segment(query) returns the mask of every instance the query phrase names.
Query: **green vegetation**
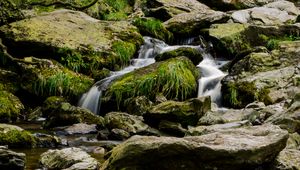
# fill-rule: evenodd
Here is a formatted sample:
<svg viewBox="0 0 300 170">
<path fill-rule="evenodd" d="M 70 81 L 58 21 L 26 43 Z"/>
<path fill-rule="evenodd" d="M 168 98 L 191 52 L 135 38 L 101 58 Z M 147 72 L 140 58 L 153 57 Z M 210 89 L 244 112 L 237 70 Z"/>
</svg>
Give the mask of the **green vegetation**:
<svg viewBox="0 0 300 170">
<path fill-rule="evenodd" d="M 121 41 L 115 41 L 112 45 L 112 50 L 117 56 L 116 60 L 118 60 L 114 62 L 120 63 L 121 66 L 129 65 L 128 64 L 132 56 L 135 54 L 136 50 L 136 46 L 132 43 Z"/>
<path fill-rule="evenodd" d="M 265 35 L 261 34 L 259 34 L 259 38 L 260 38 L 265 42 L 266 46 L 269 50 L 273 50 L 278 48 L 279 46 L 279 42 L 284 41 L 293 41 L 300 40 L 299 34 L 298 36 L 292 35 L 286 35 L 282 37 L 269 37 Z"/>
<path fill-rule="evenodd" d="M 184 57 L 179 57 L 177 58 L 170 59 L 163 62 L 158 62 L 154 64 L 127 74 L 123 77 L 112 84 L 105 94 L 106 100 L 111 99 L 115 100 L 119 106 L 124 104 L 125 100 L 138 96 L 145 96 L 153 100 L 156 94 L 161 93 L 169 99 L 184 100 L 191 96 L 195 93 L 197 86 L 197 82 L 196 82 L 198 74 L 197 70 L 190 60 Z"/>
<path fill-rule="evenodd" d="M 131 0 L 113 0 L 115 1 L 109 0 L 105 0 L 102 2 L 104 10 L 100 12 L 102 12 L 102 18 L 100 19 L 114 21 L 118 21 L 122 20 L 127 19 L 127 17 L 130 12 L 132 12 L 132 6 L 131 8 L 129 1 Z"/>
<path fill-rule="evenodd" d="M 133 23 L 139 30 L 142 33 L 140 34 L 151 36 L 155 38 L 163 40 L 168 42 L 172 41 L 173 37 L 173 34 L 166 29 L 161 21 L 157 19 L 153 18 L 136 18 Z"/>
<path fill-rule="evenodd" d="M 23 147 L 27 147 L 31 148 L 35 146 L 36 144 L 36 138 L 30 133 L 24 130 L 22 131 L 14 129 L 8 130 L 6 133 L 5 130 L 0 129 L 2 130 L 0 133 L 0 145 L 7 145 L 10 147 L 14 148 Z"/>
<path fill-rule="evenodd" d="M 84 62 L 82 54 L 81 54 L 78 52 L 68 48 L 62 48 L 57 51 L 58 55 L 61 56 L 61 61 L 63 65 L 76 72 L 82 72 L 82 71 L 87 69 L 88 65 L 88 64 Z"/>
<path fill-rule="evenodd" d="M 0 122 L 6 122 L 18 120 L 17 119 L 22 109 L 23 111 L 24 107 L 20 100 L 15 96 L 13 94 L 6 91 L 0 91 Z"/>
</svg>

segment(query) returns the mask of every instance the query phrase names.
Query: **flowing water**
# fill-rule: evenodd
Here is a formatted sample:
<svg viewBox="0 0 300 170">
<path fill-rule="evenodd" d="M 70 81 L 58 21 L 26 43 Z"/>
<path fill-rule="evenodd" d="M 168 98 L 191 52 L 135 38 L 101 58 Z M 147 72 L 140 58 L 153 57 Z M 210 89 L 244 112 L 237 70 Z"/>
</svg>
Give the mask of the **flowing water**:
<svg viewBox="0 0 300 170">
<path fill-rule="evenodd" d="M 102 91 L 106 90 L 110 83 L 119 77 L 136 69 L 147 66 L 155 62 L 154 58 L 156 55 L 182 47 L 187 47 L 194 48 L 200 51 L 204 57 L 203 61 L 196 67 L 199 67 L 201 72 L 201 77 L 199 81 L 198 97 L 202 96 L 211 95 L 212 101 L 218 104 L 221 104 L 220 97 L 221 99 L 221 85 L 220 81 L 225 75 L 223 72 L 219 70 L 220 64 L 217 64 L 215 59 L 207 52 L 210 44 L 204 42 L 204 40 L 200 37 L 196 37 L 178 42 L 183 45 L 176 45 L 170 46 L 160 40 L 155 39 L 150 37 L 144 37 L 144 44 L 139 51 L 139 55 L 137 59 L 133 59 L 130 66 L 126 67 L 120 71 L 112 72 L 110 76 L 104 79 L 99 81 L 85 94 L 81 98 L 78 105 L 91 111 L 96 114 L 100 114 L 101 99 Z M 197 39 L 199 45 L 188 45 L 193 43 Z"/>
</svg>

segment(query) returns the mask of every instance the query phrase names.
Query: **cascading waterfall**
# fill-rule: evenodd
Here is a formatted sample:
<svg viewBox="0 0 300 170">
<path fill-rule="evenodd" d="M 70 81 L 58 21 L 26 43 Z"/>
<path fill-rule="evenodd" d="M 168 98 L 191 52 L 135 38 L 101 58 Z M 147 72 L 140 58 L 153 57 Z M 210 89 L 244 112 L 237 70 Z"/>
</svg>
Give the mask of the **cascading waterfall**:
<svg viewBox="0 0 300 170">
<path fill-rule="evenodd" d="M 182 45 L 178 45 L 170 46 L 160 40 L 149 37 L 144 37 L 144 45 L 142 45 L 139 51 L 138 59 L 133 59 L 130 66 L 126 67 L 120 71 L 112 72 L 110 76 L 104 79 L 97 82 L 88 92 L 83 95 L 78 104 L 80 107 L 88 109 L 96 114 L 100 114 L 101 99 L 102 91 L 106 90 L 110 83 L 119 77 L 134 70 L 151 64 L 155 62 L 154 58 L 156 55 L 182 47 L 187 47 L 194 48 L 198 50 L 203 54 L 204 58 L 202 62 L 198 66 L 200 69 L 202 77 L 198 80 L 199 82 L 198 97 L 203 96 L 210 95 L 214 103 L 220 104 L 221 91 L 220 93 L 221 84 L 220 81 L 226 75 L 218 69 L 220 67 L 215 62 L 212 56 L 206 51 L 207 47 L 205 43 L 202 42 L 204 41 L 201 37 L 197 37 L 200 41 L 200 45 L 190 45 L 196 38 L 189 39 L 182 42 L 188 44 Z"/>
</svg>

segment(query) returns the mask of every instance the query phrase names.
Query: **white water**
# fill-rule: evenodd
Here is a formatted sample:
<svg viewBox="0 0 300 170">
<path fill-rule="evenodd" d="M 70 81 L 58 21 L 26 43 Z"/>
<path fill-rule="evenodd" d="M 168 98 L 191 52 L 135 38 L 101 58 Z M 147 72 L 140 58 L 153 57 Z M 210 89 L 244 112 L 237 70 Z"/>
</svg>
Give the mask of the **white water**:
<svg viewBox="0 0 300 170">
<path fill-rule="evenodd" d="M 88 109 L 96 114 L 100 114 L 101 99 L 102 91 L 106 89 L 112 81 L 121 76 L 134 70 L 151 64 L 155 62 L 154 58 L 156 55 L 182 47 L 187 47 L 194 48 L 198 50 L 203 53 L 204 59 L 197 67 L 199 67 L 201 71 L 202 78 L 199 79 L 198 97 L 203 96 L 210 95 L 214 103 L 220 104 L 220 99 L 221 95 L 220 91 L 221 85 L 220 80 L 226 75 L 217 68 L 220 67 L 216 64 L 214 59 L 204 50 L 205 46 L 202 44 L 198 46 L 186 45 L 180 45 L 170 46 L 162 41 L 149 37 L 144 37 L 144 45 L 139 49 L 139 55 L 137 59 L 133 59 L 130 66 L 126 67 L 120 71 L 112 72 L 110 76 L 104 79 L 97 82 L 88 92 L 83 95 L 78 104 L 80 107 Z M 186 42 L 191 42 L 190 40 Z"/>
</svg>

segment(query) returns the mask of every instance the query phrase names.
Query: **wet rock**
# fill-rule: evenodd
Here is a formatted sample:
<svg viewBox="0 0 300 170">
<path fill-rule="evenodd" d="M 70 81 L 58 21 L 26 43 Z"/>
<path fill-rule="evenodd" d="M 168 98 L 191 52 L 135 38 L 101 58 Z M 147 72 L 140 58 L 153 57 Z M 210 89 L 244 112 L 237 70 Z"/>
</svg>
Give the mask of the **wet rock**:
<svg viewBox="0 0 300 170">
<path fill-rule="evenodd" d="M 167 0 L 155 0 L 151 1 L 147 1 L 146 5 L 149 10 L 149 15 L 153 17 L 157 18 L 163 21 L 165 21 L 179 14 L 189 12 L 196 11 L 200 11 L 198 12 L 205 10 L 205 11 L 209 9 L 210 8 L 205 5 L 200 3 L 196 0 L 184 0 L 186 1 L 174 0 L 171 1 Z"/>
<path fill-rule="evenodd" d="M 291 149 L 284 149 L 284 150 L 280 152 L 280 153 L 277 157 L 272 166 L 271 169 L 278 170 L 285 170 L 300 169 L 300 152 L 299 150 Z"/>
<path fill-rule="evenodd" d="M 198 35 L 201 29 L 205 28 L 209 28 L 211 24 L 218 23 L 226 23 L 229 18 L 229 16 L 225 13 L 218 11 L 211 10 L 208 10 L 204 11 L 200 11 L 202 12 L 197 11 L 195 12 L 185 13 L 177 15 L 170 19 L 165 22 L 164 23 L 167 29 L 171 31 L 172 33 L 183 36 L 187 34 L 190 35 Z"/>
<path fill-rule="evenodd" d="M 194 48 L 186 47 L 181 47 L 174 50 L 165 52 L 160 54 L 154 57 L 156 61 L 161 61 L 166 60 L 170 58 L 176 58 L 174 57 L 184 56 L 188 58 L 192 61 L 194 65 L 198 65 L 203 59 L 201 52 Z"/>
<path fill-rule="evenodd" d="M 0 68 L 0 90 L 2 90 L 10 92 L 14 94 L 20 89 L 20 84 L 19 79 L 20 81 L 20 76 L 15 72 L 5 69 Z"/>
<path fill-rule="evenodd" d="M 82 123 L 78 123 L 76 124 L 75 124 L 71 126 L 70 126 L 63 130 L 69 135 L 78 134 L 84 134 L 97 133 L 96 125 L 94 124 L 89 125 L 89 124 Z"/>
<path fill-rule="evenodd" d="M 36 146 L 37 142 L 37 140 L 35 136 L 28 132 L 17 126 L 6 124 L 0 124 L 0 145 L 7 145 L 11 148 L 31 148 Z"/>
<path fill-rule="evenodd" d="M 288 137 L 288 133 L 278 127 L 270 125 L 265 125 L 263 126 L 259 126 L 233 129 L 200 136 L 196 136 L 180 138 L 170 137 L 146 137 L 136 136 L 131 138 L 113 149 L 110 156 L 100 169 L 106 169 L 106 170 L 122 168 L 125 169 L 170 169 L 220 169 L 241 169 L 246 167 L 251 169 L 259 166 L 264 163 L 272 161 L 285 146 L 286 141 Z"/>
<path fill-rule="evenodd" d="M 138 48 L 143 43 L 143 38 L 138 32 L 136 27 L 132 26 L 129 22 L 123 21 L 115 22 L 101 21 L 93 18 L 82 12 L 67 10 L 58 10 L 43 15 L 12 23 L 8 26 L 1 26 L 0 31 L 3 36 L 3 41 L 11 51 L 9 51 L 12 55 L 23 56 L 34 56 L 38 57 L 42 56 L 58 60 L 71 69 L 82 73 L 91 74 L 92 70 L 99 70 L 105 67 L 106 68 L 113 69 L 128 64 Z M 123 53 L 119 53 L 121 49 Z"/>
<path fill-rule="evenodd" d="M 51 169 L 68 169 L 77 170 L 81 169 L 90 170 L 94 170 L 98 169 L 100 165 L 97 161 L 97 160 L 93 158 L 81 149 L 73 147 L 71 148 L 67 148 L 59 150 L 49 150 L 41 155 L 40 159 L 40 163 L 44 168 Z"/>
<path fill-rule="evenodd" d="M 181 123 L 184 126 L 191 125 L 195 125 L 201 116 L 210 109 L 211 105 L 210 97 L 204 97 L 200 98 L 196 98 L 183 102 L 172 101 L 168 101 L 164 102 L 152 107 L 145 116 L 146 120 L 153 123 L 157 123 L 163 120 L 167 120 L 169 121 Z"/>
<path fill-rule="evenodd" d="M 0 26 L 5 25 L 3 24 L 8 24 L 8 23 L 23 19 L 24 17 L 24 16 L 20 9 L 16 7 L 16 6 L 13 2 L 13 1 L 8 0 L 6 1 L 1 1 L 0 4 L 1 8 L 0 21 Z"/>
<path fill-rule="evenodd" d="M 145 96 L 139 96 L 132 99 L 129 99 L 128 105 L 127 106 L 127 110 L 129 114 L 134 115 L 141 116 L 145 114 L 152 105 L 152 102 Z"/>
<path fill-rule="evenodd" d="M 111 112 L 107 114 L 106 114 L 104 118 L 106 127 L 111 130 L 114 129 L 120 129 L 125 131 L 131 135 L 137 134 L 138 133 L 142 133 L 143 131 L 147 131 L 148 127 L 149 128 L 147 124 L 143 123 L 143 121 L 142 117 L 134 116 L 135 115 L 130 115 L 126 113 L 118 112 Z"/>
<path fill-rule="evenodd" d="M 165 133 L 173 135 L 173 136 L 182 137 L 184 136 L 187 130 L 180 125 L 182 124 L 173 122 L 163 120 L 163 121 L 160 122 L 158 126 L 159 130 L 165 132 Z"/>
<path fill-rule="evenodd" d="M 104 126 L 104 118 L 100 116 L 96 115 L 88 110 L 79 107 L 73 106 L 70 103 L 61 101 L 61 98 L 54 97 L 50 97 L 45 101 L 42 109 L 43 113 L 43 114 L 46 118 L 46 121 L 43 126 L 46 128 L 50 128 L 60 126 L 65 126 L 72 125 L 76 123 L 80 123 L 95 124 L 101 128 L 105 127 Z"/>
<path fill-rule="evenodd" d="M 57 147 L 63 145 L 64 145 L 62 139 L 56 136 L 40 133 L 34 133 L 33 135 L 35 136 L 37 143 L 37 147 L 44 148 L 52 148 Z"/>
<path fill-rule="evenodd" d="M 1 91 L 0 89 L 0 122 L 7 122 L 16 121 L 23 110 L 25 109 L 23 104 L 21 102 L 18 97 L 7 91 Z"/>
<path fill-rule="evenodd" d="M 103 95 L 103 105 L 106 102 L 112 102 L 109 104 L 114 105 L 111 103 L 116 103 L 117 106 L 126 108 L 127 106 L 125 101 L 130 98 L 141 96 L 145 96 L 150 100 L 155 98 L 156 94 L 162 93 L 167 99 L 172 100 L 184 100 L 191 97 L 195 95 L 197 88 L 197 80 L 199 72 L 197 69 L 189 59 L 185 57 L 176 57 L 163 61 L 152 64 L 143 68 L 137 69 L 130 73 L 125 74 L 124 76 L 114 81 L 108 88 Z"/>
<path fill-rule="evenodd" d="M 122 129 L 112 129 L 108 137 L 109 139 L 114 140 L 125 140 L 129 138 L 131 136 L 130 133 Z"/>
<path fill-rule="evenodd" d="M 25 156 L 27 156 L 23 153 L 18 153 L 10 150 L 6 147 L 4 146 L 0 146 L 0 168 L 2 169 L 6 169 L 21 170 L 25 169 Z"/>
</svg>

